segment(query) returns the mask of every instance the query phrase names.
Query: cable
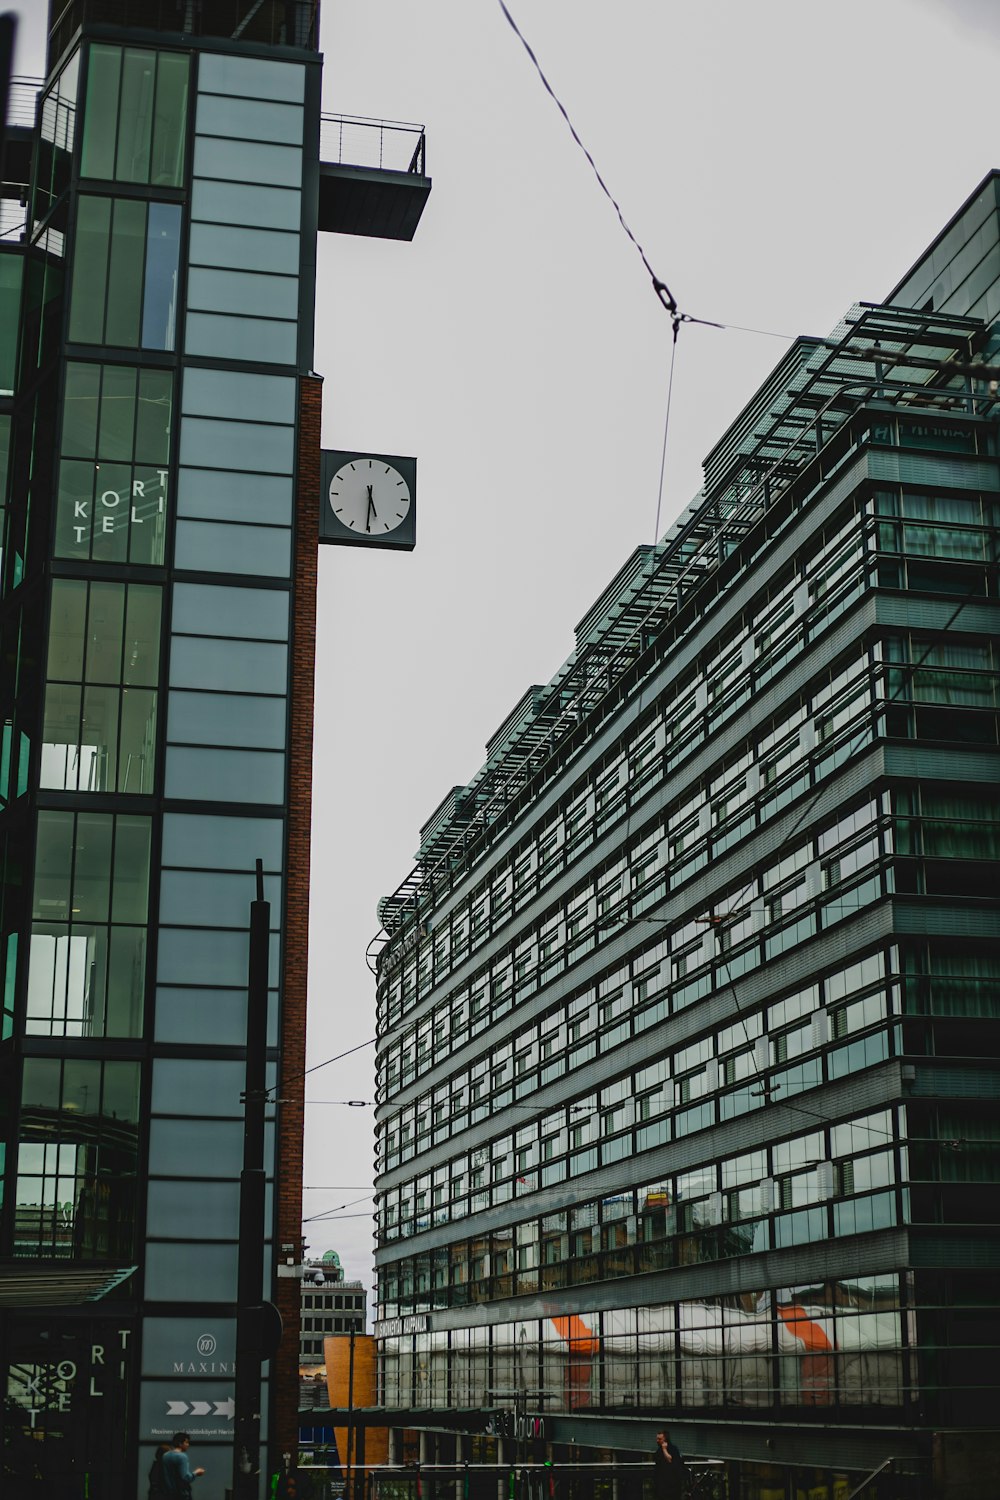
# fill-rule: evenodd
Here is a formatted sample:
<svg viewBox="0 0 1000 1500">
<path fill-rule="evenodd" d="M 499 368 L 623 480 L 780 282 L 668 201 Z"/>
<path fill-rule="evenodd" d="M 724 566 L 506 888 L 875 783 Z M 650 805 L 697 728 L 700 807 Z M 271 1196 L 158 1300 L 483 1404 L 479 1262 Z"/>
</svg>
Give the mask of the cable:
<svg viewBox="0 0 1000 1500">
<path fill-rule="evenodd" d="M 623 230 L 639 255 L 661 303 L 673 318 L 678 316 L 677 303 L 665 282 L 657 276 L 643 248 L 625 219 L 620 205 L 612 194 L 599 170 L 591 153 L 583 142 L 566 109 L 547 78 L 533 49 L 518 26 L 504 0 L 498 0 L 502 12 L 529 57 L 545 89 L 559 110 L 575 142 L 586 158 L 602 191 L 613 207 Z M 702 321 L 684 317 L 683 321 Z"/>
<path fill-rule="evenodd" d="M 374 1218 L 374 1212 L 359 1212 L 340 1214 L 338 1210 L 332 1210 L 327 1213 L 312 1216 L 301 1221 L 303 1226 L 312 1222 L 321 1222 L 330 1219 L 343 1219 L 359 1217 L 370 1219 Z"/>
<path fill-rule="evenodd" d="M 305 1069 L 300 1076 L 304 1077 L 330 1064 L 376 1043 L 377 1038 L 372 1038 L 347 1050 Z"/>
<path fill-rule="evenodd" d="M 371 1107 L 374 1101 L 369 1101 L 356 1099 L 344 1100 L 320 1099 L 306 1099 L 302 1102 L 307 1105 L 319 1104 L 324 1105 L 340 1105 L 357 1108 L 358 1107 Z"/>
<path fill-rule="evenodd" d="M 282 1080 L 286 1082 L 295 1082 L 320 1069 L 370 1046 L 375 1045 L 377 1037 L 364 1042 L 311 1066 L 296 1074 L 290 1079 Z M 269 1088 L 265 1090 L 265 1102 L 270 1103 L 279 1102 L 272 1097 L 281 1084 L 276 1083 Z M 368 1101 L 321 1101 L 360 1105 Z M 302 1101 L 305 1102 L 322 1102 L 320 1101 Z"/>
<path fill-rule="evenodd" d="M 815 337 L 810 335 L 792 334 L 722 322 L 718 322 L 695 318 L 691 318 L 684 320 L 728 331 L 738 331 L 756 335 L 780 339 L 789 342 L 793 342 L 802 337 Z"/>
<path fill-rule="evenodd" d="M 354 1205 L 374 1196 L 374 1193 L 366 1192 L 357 1198 L 335 1207 L 310 1216 L 302 1220 L 303 1225 L 304 1224 L 339 1213 L 342 1209 L 355 1207 Z"/>
<path fill-rule="evenodd" d="M 673 334 L 672 340 L 664 426 L 654 532 L 652 540 L 655 546 L 660 540 L 660 522 L 671 407 L 675 363 L 679 325 L 679 321 L 675 316 L 672 321 Z"/>
</svg>

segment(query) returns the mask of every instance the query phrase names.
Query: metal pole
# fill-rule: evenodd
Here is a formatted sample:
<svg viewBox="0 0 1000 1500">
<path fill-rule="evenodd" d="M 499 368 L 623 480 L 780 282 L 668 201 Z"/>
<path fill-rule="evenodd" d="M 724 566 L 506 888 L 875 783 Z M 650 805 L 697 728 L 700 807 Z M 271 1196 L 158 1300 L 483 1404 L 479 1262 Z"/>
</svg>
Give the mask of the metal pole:
<svg viewBox="0 0 1000 1500">
<path fill-rule="evenodd" d="M 354 1430 L 353 1415 L 353 1392 L 355 1345 L 355 1330 L 352 1326 L 350 1333 L 349 1360 L 348 1408 L 348 1420 L 345 1477 L 345 1500 L 351 1500 L 351 1474 L 353 1435 Z"/>
<path fill-rule="evenodd" d="M 266 1096 L 267 997 L 270 904 L 264 898 L 263 863 L 256 860 L 256 898 L 250 905 L 246 1063 L 244 1159 L 240 1182 L 240 1235 L 238 1272 L 233 1474 L 233 1500 L 257 1500 L 260 1456 L 261 1363 L 265 1356 L 263 1310 L 265 1168 L 264 1163 L 264 1120 Z"/>
</svg>

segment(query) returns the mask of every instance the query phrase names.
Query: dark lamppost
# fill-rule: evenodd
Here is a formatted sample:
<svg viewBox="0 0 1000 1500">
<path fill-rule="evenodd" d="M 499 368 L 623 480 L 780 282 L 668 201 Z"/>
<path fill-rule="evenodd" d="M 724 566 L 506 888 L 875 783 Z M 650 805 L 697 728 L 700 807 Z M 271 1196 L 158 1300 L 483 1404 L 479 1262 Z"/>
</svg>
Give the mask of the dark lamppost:
<svg viewBox="0 0 1000 1500">
<path fill-rule="evenodd" d="M 270 903 L 264 899 L 263 862 L 256 860 L 256 898 L 250 905 L 246 1071 L 243 1099 L 245 1115 L 243 1168 L 240 1181 L 240 1236 L 238 1270 L 233 1474 L 234 1500 L 256 1500 L 259 1484 L 260 1448 L 261 1364 L 275 1353 L 281 1336 L 281 1320 L 277 1308 L 263 1297 L 265 1223 L 264 1115 L 267 1100 L 266 1067 Z"/>
</svg>

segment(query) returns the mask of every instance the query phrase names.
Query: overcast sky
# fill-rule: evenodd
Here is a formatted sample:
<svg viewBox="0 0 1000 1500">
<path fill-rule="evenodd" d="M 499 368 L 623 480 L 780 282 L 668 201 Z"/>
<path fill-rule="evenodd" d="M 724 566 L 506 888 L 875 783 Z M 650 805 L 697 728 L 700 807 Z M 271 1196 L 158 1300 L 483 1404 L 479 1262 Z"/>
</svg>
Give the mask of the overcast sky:
<svg viewBox="0 0 1000 1500">
<path fill-rule="evenodd" d="M 635 545 L 653 540 L 671 328 L 639 260 L 494 0 L 324 0 L 325 109 L 425 123 L 432 195 L 412 245 L 321 236 L 315 368 L 324 376 L 324 446 L 418 457 L 418 544 L 412 555 L 321 549 L 312 892 L 310 1061 L 316 1063 L 374 1036 L 374 986 L 363 959 L 379 900 L 411 870 L 421 827 L 451 786 L 467 782 L 483 762 L 485 742 L 529 684 L 546 682 L 572 650 L 574 626 Z M 689 314 L 784 334 L 826 334 L 853 301 L 883 298 L 990 168 L 1000 165 L 995 106 L 1000 7 L 992 0 L 675 0 L 507 0 L 654 266 Z M 371 1196 L 372 1156 L 371 1111 L 317 1101 L 373 1097 L 372 1048 L 310 1075 L 305 1177 L 307 1217 L 347 1202 L 346 1216 L 306 1226 L 312 1253 L 338 1248 L 348 1274 L 371 1279 Z M 785 350 L 780 338 L 685 326 L 678 347 L 661 533 L 698 490 L 701 460 Z M 25 7 L 19 71 L 41 73 L 41 2 Z"/>
</svg>

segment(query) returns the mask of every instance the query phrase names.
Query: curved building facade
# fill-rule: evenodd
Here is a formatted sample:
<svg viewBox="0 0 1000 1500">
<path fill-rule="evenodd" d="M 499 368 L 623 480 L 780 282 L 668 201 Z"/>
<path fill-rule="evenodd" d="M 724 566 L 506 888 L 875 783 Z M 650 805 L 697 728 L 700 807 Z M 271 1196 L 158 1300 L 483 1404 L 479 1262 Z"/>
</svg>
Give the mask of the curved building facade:
<svg viewBox="0 0 1000 1500">
<path fill-rule="evenodd" d="M 531 688 L 488 744 L 486 765 L 467 787 L 454 788 L 425 827 L 416 870 L 379 908 L 385 931 L 378 959 L 378 1321 L 381 1403 L 443 1456 L 525 1414 L 557 1457 L 639 1460 L 664 1422 L 685 1453 L 721 1462 L 714 1481 L 745 1500 L 807 1492 L 815 1500 L 845 1497 L 874 1473 L 867 1494 L 962 1497 L 996 1467 L 997 1319 L 1000 1033 L 998 544 L 1000 524 L 995 352 L 1000 338 L 1000 178 L 990 175 L 884 303 L 856 305 L 827 341 L 798 339 L 705 461 L 705 488 L 659 545 L 639 548 L 577 628 L 574 654 L 547 685 Z"/>
</svg>

